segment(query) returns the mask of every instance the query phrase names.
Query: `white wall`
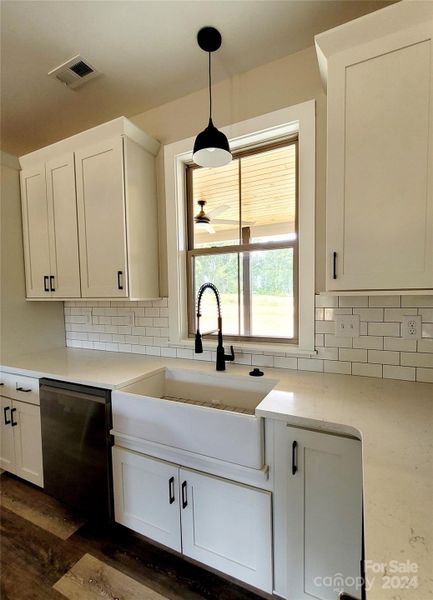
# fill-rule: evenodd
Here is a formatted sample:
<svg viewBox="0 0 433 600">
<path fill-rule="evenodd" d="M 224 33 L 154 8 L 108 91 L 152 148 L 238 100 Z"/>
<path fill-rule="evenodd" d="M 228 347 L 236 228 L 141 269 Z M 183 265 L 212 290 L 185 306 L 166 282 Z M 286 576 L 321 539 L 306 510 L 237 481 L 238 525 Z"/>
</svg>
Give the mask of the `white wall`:
<svg viewBox="0 0 433 600">
<path fill-rule="evenodd" d="M 321 296 L 316 296 L 316 343 L 317 355 L 310 357 L 297 357 L 289 353 L 239 349 L 235 346 L 236 362 L 253 366 L 286 368 L 311 371 L 407 380 L 433 383 L 433 296 Z M 137 353 L 154 356 L 186 358 L 209 361 L 215 361 L 216 340 L 205 341 L 205 353 L 195 355 L 191 346 L 169 346 L 169 319 L 167 297 L 159 300 L 136 302 L 97 302 L 93 301 L 65 303 L 66 338 L 68 347 Z M 360 317 L 360 336 L 355 338 L 340 338 L 335 336 L 335 317 L 339 314 L 354 314 Z M 423 323 L 423 338 L 419 340 L 407 340 L 402 338 L 401 324 L 404 314 L 420 315 Z"/>
<path fill-rule="evenodd" d="M 10 155 L 1 152 L 1 268 L 0 291 L 0 361 L 17 354 L 64 346 L 65 340 L 63 302 L 26 302 L 25 297 L 25 283 L 23 253 L 21 211 L 19 183 L 19 167 L 18 160 Z"/>
</svg>

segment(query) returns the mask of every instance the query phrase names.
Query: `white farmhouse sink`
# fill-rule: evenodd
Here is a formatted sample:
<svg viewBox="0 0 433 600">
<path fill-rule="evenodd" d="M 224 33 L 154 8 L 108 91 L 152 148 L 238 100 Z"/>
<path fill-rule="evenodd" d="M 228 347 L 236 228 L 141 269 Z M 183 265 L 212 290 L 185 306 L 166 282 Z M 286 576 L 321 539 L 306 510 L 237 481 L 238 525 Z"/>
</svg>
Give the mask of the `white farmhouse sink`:
<svg viewBox="0 0 433 600">
<path fill-rule="evenodd" d="M 115 432 L 252 468 L 261 469 L 264 464 L 263 418 L 254 416 L 254 409 L 272 389 L 277 381 L 263 378 L 235 377 L 222 373 L 213 374 L 190 370 L 162 368 L 137 382 L 112 393 L 113 427 Z"/>
</svg>

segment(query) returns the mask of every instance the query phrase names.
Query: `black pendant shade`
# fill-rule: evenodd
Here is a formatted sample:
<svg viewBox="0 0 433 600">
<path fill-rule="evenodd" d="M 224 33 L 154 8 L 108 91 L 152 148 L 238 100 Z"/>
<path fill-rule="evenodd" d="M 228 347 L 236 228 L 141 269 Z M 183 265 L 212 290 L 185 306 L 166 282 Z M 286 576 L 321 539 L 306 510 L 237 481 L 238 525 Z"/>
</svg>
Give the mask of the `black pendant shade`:
<svg viewBox="0 0 433 600">
<path fill-rule="evenodd" d="M 232 157 L 227 137 L 213 125 L 212 119 L 210 117 L 208 125 L 203 131 L 199 133 L 194 143 L 193 156 L 194 162 L 199 165 L 205 167 L 218 167 L 226 164 L 231 161 Z"/>
<path fill-rule="evenodd" d="M 232 158 L 229 143 L 227 137 L 215 127 L 212 121 L 212 101 L 211 78 L 211 53 L 217 50 L 221 44 L 221 35 L 214 27 L 204 27 L 198 32 L 197 39 L 200 48 L 209 53 L 209 122 L 207 128 L 198 134 L 194 144 L 193 155 L 193 159 L 196 164 L 200 166 L 209 168 L 222 166 L 230 162 Z"/>
</svg>

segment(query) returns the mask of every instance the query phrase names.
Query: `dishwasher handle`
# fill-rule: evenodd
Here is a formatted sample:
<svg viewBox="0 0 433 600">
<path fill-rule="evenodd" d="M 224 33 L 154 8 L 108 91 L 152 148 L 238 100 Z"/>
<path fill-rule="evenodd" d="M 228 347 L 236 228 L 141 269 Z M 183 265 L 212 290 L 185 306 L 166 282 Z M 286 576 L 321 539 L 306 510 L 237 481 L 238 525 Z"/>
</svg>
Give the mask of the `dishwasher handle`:
<svg viewBox="0 0 433 600">
<path fill-rule="evenodd" d="M 103 404 L 106 404 L 105 396 L 87 393 L 81 391 L 77 391 L 70 389 L 53 386 L 44 383 L 40 385 L 41 400 L 45 399 L 45 392 L 51 393 L 65 397 L 69 397 L 75 401 L 80 399 L 87 400 Z"/>
</svg>

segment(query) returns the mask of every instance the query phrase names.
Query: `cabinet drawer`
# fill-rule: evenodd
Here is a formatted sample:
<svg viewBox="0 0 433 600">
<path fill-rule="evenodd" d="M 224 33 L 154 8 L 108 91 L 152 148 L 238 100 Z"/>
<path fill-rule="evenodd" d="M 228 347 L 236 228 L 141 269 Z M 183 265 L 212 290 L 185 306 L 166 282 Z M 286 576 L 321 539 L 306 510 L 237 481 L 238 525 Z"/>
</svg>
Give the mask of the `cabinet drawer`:
<svg viewBox="0 0 433 600">
<path fill-rule="evenodd" d="M 21 375 L 1 372 L 0 381 L 3 385 L 0 388 L 0 395 L 31 404 L 38 405 L 40 404 L 39 395 L 39 379 Z"/>
</svg>

